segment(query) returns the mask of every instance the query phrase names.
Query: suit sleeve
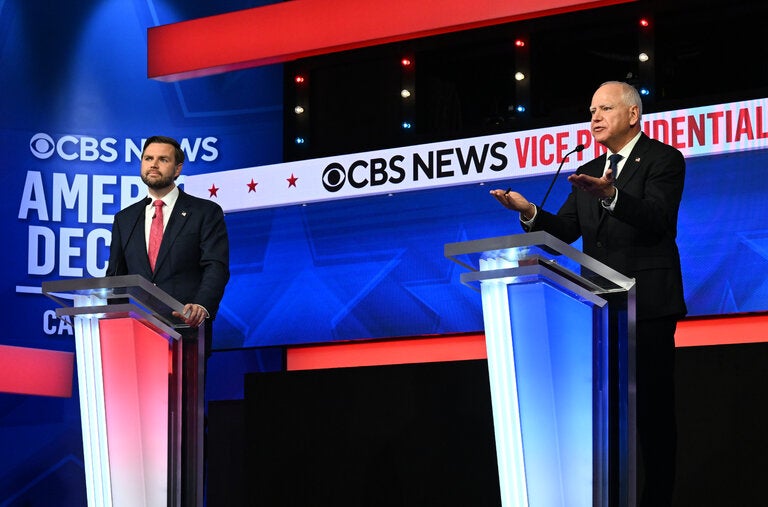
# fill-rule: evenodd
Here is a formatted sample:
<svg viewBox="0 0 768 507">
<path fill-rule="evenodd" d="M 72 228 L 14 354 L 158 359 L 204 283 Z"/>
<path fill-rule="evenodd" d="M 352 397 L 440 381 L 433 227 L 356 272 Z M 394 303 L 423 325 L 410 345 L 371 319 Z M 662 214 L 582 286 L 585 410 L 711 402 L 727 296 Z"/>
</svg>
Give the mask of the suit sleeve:
<svg viewBox="0 0 768 507">
<path fill-rule="evenodd" d="M 201 228 L 200 257 L 201 280 L 194 301 L 207 309 L 211 317 L 215 317 L 227 283 L 230 275 L 229 268 L 229 250 L 228 235 L 223 212 L 218 205 L 212 205 L 210 210 L 205 215 L 205 220 Z"/>
<path fill-rule="evenodd" d="M 576 188 L 572 188 L 571 192 L 568 196 L 556 215 L 538 207 L 536 218 L 534 222 L 530 228 L 523 227 L 527 232 L 531 231 L 544 230 L 551 234 L 562 241 L 569 244 L 577 240 L 582 234 L 580 221 L 577 209 L 575 192 L 577 192 Z"/>
</svg>

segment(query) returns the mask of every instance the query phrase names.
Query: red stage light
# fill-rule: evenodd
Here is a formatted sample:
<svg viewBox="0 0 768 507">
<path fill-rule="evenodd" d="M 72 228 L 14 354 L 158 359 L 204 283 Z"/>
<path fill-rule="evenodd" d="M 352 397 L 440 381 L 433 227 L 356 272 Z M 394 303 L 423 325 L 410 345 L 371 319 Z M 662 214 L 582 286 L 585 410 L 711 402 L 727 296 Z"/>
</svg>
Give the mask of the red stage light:
<svg viewBox="0 0 768 507">
<path fill-rule="evenodd" d="M 650 24 L 648 20 L 644 18 L 643 17 L 640 21 L 640 25 L 643 27 L 649 27 Z"/>
<path fill-rule="evenodd" d="M 518 47 L 523 47 L 527 44 L 522 39 L 518 39 L 516 40 L 515 41 L 515 46 Z"/>
<path fill-rule="evenodd" d="M 300 84 L 304 83 L 305 79 L 303 76 L 299 75 L 298 74 L 295 78 L 295 82 L 298 84 Z"/>
<path fill-rule="evenodd" d="M 404 67 L 408 67 L 412 65 L 412 61 L 408 58 L 403 58 L 401 61 L 401 65 Z"/>
</svg>

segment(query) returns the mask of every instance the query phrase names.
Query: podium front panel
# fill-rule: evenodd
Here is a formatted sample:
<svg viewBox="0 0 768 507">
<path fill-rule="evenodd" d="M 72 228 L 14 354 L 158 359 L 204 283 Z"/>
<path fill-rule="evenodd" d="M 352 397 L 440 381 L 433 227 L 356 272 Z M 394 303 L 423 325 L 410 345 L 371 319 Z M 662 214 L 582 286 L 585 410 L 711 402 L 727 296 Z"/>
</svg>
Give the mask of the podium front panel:
<svg viewBox="0 0 768 507">
<path fill-rule="evenodd" d="M 446 256 L 469 270 L 461 275 L 462 283 L 481 292 L 502 504 L 506 507 L 633 507 L 636 499 L 635 460 L 634 327 L 634 279 L 628 278 L 542 231 L 534 233 L 449 244 L 445 248 Z"/>
<path fill-rule="evenodd" d="M 181 506 L 181 365 L 183 346 L 177 328 L 186 327 L 171 313 L 183 311 L 183 305 L 140 276 L 126 275 L 118 277 L 43 282 L 43 293 L 64 306 L 56 310 L 57 316 L 72 318 L 75 338 L 87 500 L 89 506 Z"/>
<path fill-rule="evenodd" d="M 605 301 L 594 297 L 575 298 L 549 282 L 511 284 L 506 279 L 492 279 L 481 282 L 486 340 L 502 501 L 505 506 L 545 506 L 592 507 L 594 496 L 606 496 L 605 479 L 604 453 L 595 451 L 608 447 L 607 436 L 604 430 L 608 399 L 603 395 L 605 375 L 594 375 L 606 354 L 608 308 Z"/>
</svg>

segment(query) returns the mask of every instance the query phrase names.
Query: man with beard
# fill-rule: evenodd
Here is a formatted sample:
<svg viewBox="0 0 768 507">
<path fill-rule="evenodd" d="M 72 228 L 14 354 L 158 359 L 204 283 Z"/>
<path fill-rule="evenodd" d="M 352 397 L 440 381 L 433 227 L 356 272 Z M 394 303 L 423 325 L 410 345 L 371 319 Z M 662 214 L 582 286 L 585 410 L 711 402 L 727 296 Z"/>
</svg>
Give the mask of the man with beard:
<svg viewBox="0 0 768 507">
<path fill-rule="evenodd" d="M 195 505 L 201 494 L 201 452 L 203 429 L 202 411 L 206 360 L 211 348 L 211 322 L 217 313 L 229 276 L 229 246 L 223 211 L 216 203 L 188 195 L 174 184 L 182 169 L 185 155 L 176 139 L 155 135 L 144 142 L 141 161 L 141 179 L 147 185 L 148 197 L 120 211 L 114 218 L 107 276 L 138 274 L 151 282 L 184 305 L 183 312 L 174 314 L 188 325 L 189 329 L 180 329 L 182 337 L 182 459 L 185 467 L 182 476 L 182 501 L 184 505 Z"/>
<path fill-rule="evenodd" d="M 153 136 L 145 142 L 142 153 L 141 178 L 148 188 L 148 197 L 117 213 L 114 220 L 107 276 L 138 274 L 150 281 L 184 305 L 184 319 L 189 326 L 196 327 L 215 316 L 229 276 L 229 262 L 228 239 L 223 212 L 216 203 L 188 195 L 176 186 L 175 181 L 182 171 L 184 154 L 176 140 L 162 136 Z M 153 223 L 162 230 L 158 236 L 152 233 Z"/>
</svg>

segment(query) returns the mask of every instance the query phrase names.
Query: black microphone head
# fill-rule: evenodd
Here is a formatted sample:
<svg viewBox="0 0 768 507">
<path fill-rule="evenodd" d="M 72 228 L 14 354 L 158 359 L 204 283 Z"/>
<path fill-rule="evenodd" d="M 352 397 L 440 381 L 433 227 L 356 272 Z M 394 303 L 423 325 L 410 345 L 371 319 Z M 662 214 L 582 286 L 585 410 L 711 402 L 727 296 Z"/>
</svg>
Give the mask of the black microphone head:
<svg viewBox="0 0 768 507">
<path fill-rule="evenodd" d="M 576 152 L 580 152 L 584 150 L 585 148 L 586 147 L 582 144 L 580 144 L 576 146 L 575 150 Z"/>
</svg>

